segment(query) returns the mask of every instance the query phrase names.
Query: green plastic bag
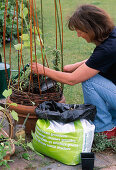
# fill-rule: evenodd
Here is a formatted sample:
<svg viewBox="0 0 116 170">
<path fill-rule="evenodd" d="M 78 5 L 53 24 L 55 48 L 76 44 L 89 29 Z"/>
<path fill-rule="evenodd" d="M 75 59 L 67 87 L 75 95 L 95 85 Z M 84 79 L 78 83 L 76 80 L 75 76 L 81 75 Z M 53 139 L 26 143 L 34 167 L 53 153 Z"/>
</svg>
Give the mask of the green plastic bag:
<svg viewBox="0 0 116 170">
<path fill-rule="evenodd" d="M 52 120 L 52 121 L 47 120 L 39 119 L 36 124 L 35 132 L 33 136 L 33 146 L 35 150 L 47 156 L 57 160 L 65 164 L 70 165 L 75 165 L 80 163 L 80 153 L 83 152 L 89 152 L 91 151 L 92 141 L 93 143 L 94 132 L 95 126 L 91 123 L 84 119 L 78 120 L 74 122 L 67 123 L 63 123 L 55 121 Z"/>
</svg>

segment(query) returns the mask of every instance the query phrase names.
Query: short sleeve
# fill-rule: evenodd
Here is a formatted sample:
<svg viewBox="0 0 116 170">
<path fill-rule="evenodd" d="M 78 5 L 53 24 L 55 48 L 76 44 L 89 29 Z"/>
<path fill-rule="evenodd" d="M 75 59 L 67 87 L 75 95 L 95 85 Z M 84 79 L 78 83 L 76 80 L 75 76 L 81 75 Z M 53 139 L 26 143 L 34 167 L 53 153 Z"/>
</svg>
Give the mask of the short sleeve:
<svg viewBox="0 0 116 170">
<path fill-rule="evenodd" d="M 108 70 L 112 65 L 115 61 L 116 63 L 116 56 L 112 54 L 114 53 L 110 52 L 110 49 L 108 52 L 108 49 L 105 49 L 100 47 L 96 47 L 93 53 L 90 57 L 86 62 L 85 64 L 89 67 L 100 71 L 104 73 L 108 71 Z"/>
</svg>

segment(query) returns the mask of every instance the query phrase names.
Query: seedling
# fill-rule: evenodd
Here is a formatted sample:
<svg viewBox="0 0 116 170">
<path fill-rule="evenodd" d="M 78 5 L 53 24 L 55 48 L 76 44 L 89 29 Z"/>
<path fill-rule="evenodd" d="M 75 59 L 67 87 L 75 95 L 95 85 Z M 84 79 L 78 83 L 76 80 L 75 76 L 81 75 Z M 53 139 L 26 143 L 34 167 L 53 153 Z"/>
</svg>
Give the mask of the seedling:
<svg viewBox="0 0 116 170">
<path fill-rule="evenodd" d="M 3 123 L 5 118 L 7 118 L 8 120 L 7 114 L 9 105 L 17 106 L 16 105 L 15 103 L 10 103 L 12 104 L 7 103 L 7 99 L 12 93 L 12 89 L 7 89 L 9 90 L 5 90 L 2 95 L 6 98 L 6 104 L 1 104 L 0 108 L 0 112 L 1 110 L 3 114 L 2 117 L 2 119 L 0 123 L 0 135 L 1 133 L 0 138 L 0 166 L 4 165 L 9 168 L 9 166 L 7 162 L 9 161 L 7 160 L 5 160 L 5 156 L 6 156 L 8 152 L 11 153 L 11 140 L 8 139 L 10 138 L 3 135 L 5 134 L 1 134 L 5 131 L 3 131 L 4 127 L 5 126 L 7 125 Z M 10 112 L 10 113 L 12 116 L 14 120 L 18 121 L 18 117 L 17 113 L 13 110 L 11 111 Z M 11 124 L 10 125 L 11 127 Z"/>
</svg>

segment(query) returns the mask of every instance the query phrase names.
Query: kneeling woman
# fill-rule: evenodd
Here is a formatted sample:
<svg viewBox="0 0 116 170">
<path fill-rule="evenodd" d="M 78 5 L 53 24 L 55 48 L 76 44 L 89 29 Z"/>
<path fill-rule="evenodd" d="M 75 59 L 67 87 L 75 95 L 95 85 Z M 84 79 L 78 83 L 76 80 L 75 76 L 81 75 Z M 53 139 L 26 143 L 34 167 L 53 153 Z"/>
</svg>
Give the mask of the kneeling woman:
<svg viewBox="0 0 116 170">
<path fill-rule="evenodd" d="M 112 136 L 116 136 L 116 28 L 113 22 L 109 16 L 104 10 L 93 5 L 83 5 L 78 8 L 70 18 L 68 24 L 69 29 L 73 31 L 74 29 L 77 33 L 77 37 L 81 37 L 87 41 L 87 43 L 94 43 L 96 46 L 91 56 L 86 60 L 72 64 L 64 66 L 64 72 L 57 71 L 44 67 L 43 71 L 43 65 L 38 63 L 36 69 L 36 63 L 32 63 L 32 68 L 34 73 L 44 74 L 45 70 L 45 75 L 57 81 L 65 84 L 74 85 L 80 83 L 82 83 L 84 98 L 84 102 L 87 104 L 91 104 L 95 105 L 97 109 L 97 113 L 94 121 L 95 127 L 95 132 L 102 132 L 106 134 L 108 139 L 112 137 Z"/>
</svg>

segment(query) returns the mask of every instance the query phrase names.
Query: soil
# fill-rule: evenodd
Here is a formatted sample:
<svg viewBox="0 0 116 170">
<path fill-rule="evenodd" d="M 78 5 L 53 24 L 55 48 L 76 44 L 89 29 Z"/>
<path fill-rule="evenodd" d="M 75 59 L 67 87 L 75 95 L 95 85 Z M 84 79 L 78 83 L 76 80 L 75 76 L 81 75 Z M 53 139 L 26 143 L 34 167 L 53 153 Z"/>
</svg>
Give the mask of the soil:
<svg viewBox="0 0 116 170">
<path fill-rule="evenodd" d="M 38 81 L 38 76 L 36 74 L 32 74 L 32 76 L 30 75 L 29 74 L 28 79 L 25 80 L 22 84 L 22 91 L 26 92 L 35 93 L 33 94 L 38 94 L 43 93 L 41 94 L 48 93 L 53 93 L 57 91 L 58 86 L 56 82 L 56 81 L 53 80 L 49 78 L 45 78 L 47 77 L 41 75 L 40 74 L 39 79 Z M 17 86 L 16 84 L 15 88 Z M 31 78 L 31 82 L 30 80 Z"/>
</svg>

